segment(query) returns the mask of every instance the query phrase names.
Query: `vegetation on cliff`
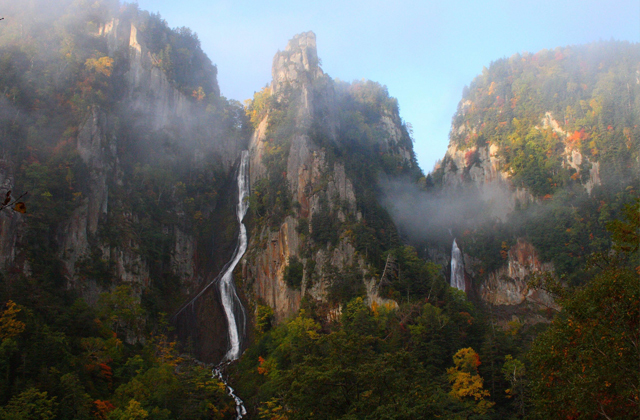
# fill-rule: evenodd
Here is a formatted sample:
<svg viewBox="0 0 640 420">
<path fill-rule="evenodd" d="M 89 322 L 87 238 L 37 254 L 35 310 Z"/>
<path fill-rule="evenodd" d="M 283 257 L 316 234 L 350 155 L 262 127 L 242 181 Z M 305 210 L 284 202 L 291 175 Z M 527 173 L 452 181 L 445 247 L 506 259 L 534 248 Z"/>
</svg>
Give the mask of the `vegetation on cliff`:
<svg viewBox="0 0 640 420">
<path fill-rule="evenodd" d="M 471 173 L 479 171 L 491 179 L 490 170 L 502 172 L 509 181 L 512 189 L 521 188 L 526 194 L 515 199 L 515 211 L 498 221 L 478 205 L 468 221 L 460 220 L 454 229 L 464 250 L 481 262 L 482 273 L 487 274 L 501 266 L 504 260 L 503 246 L 513 244 L 518 237 L 525 238 L 535 246 L 543 260 L 553 262 L 556 272 L 577 283 L 584 282 L 587 277 L 582 269 L 589 254 L 609 249 L 610 241 L 606 223 L 620 217 L 622 209 L 638 195 L 640 184 L 638 160 L 640 151 L 640 85 L 636 82 L 640 50 L 637 44 L 611 41 L 585 45 L 544 50 L 534 54 L 526 53 L 495 61 L 465 89 L 450 135 L 450 145 L 464 155 L 464 166 L 456 165 L 448 155 L 430 177 L 435 181 L 435 192 L 441 187 L 446 172 L 472 186 Z M 477 220 L 488 220 L 484 225 Z"/>
<path fill-rule="evenodd" d="M 3 152 L 0 164 L 3 197 L 10 188 L 14 197 L 28 190 L 28 213 L 20 217 L 5 210 L 0 215 L 3 239 L 14 248 L 4 247 L 0 292 L 1 337 L 0 356 L 0 419 L 102 418 L 233 418 L 235 406 L 220 382 L 211 378 L 210 370 L 189 358 L 178 358 L 176 344 L 170 341 L 164 313 L 174 311 L 188 293 L 201 254 L 211 254 L 213 224 L 222 222 L 227 172 L 214 146 L 223 139 L 230 144 L 246 142 L 244 107 L 219 95 L 215 68 L 201 50 L 197 37 L 187 29 L 170 29 L 160 17 L 114 1 L 69 1 L 2 2 L 4 20 L 0 32 L 0 142 Z M 128 73 L 134 62 L 129 47 L 131 26 L 136 26 L 137 36 L 154 68 L 160 69 L 166 93 L 183 99 L 198 122 L 186 128 L 174 120 L 155 130 L 149 115 L 132 104 L 141 98 Z M 174 259 L 181 252 L 176 243 L 193 251 L 184 258 L 190 274 L 181 273 Z M 216 237 L 218 244 L 225 244 L 224 231 Z M 123 35 L 117 31 L 117 23 L 128 31 Z M 108 40 L 106 26 L 114 28 Z"/>
<path fill-rule="evenodd" d="M 253 343 L 229 372 L 252 417 L 272 419 L 403 419 L 429 417 L 464 419 L 572 418 L 634 418 L 639 414 L 638 371 L 639 284 L 637 174 L 640 102 L 636 72 L 639 60 L 637 45 L 611 42 L 519 55 L 493 63 L 469 88 L 453 121 L 452 144 L 465 152 L 465 168 L 447 161 L 433 174 L 424 178 L 412 151 L 411 127 L 400 119 L 398 103 L 382 85 L 371 81 L 339 82 L 321 74 L 302 87 L 284 83 L 276 94 L 266 87 L 244 106 L 220 96 L 215 67 L 202 51 L 197 36 L 186 28 L 170 29 L 160 17 L 115 1 L 60 0 L 54 10 L 48 1 L 40 0 L 24 5 L 8 4 L 0 31 L 0 178 L 3 194 L 29 192 L 27 216 L 0 211 L 2 267 L 0 285 L 0 419 L 234 419 L 236 405 L 208 368 L 194 359 L 194 342 L 175 343 L 166 317 L 198 286 L 195 273 L 212 273 L 230 251 L 237 224 L 230 206 L 229 168 L 237 151 L 247 145 L 249 130 L 267 119 L 262 163 L 266 173 L 252 186 L 250 226 L 255 234 L 281 229 L 286 220 L 293 220 L 301 253 L 288 257 L 282 280 L 295 293 L 317 286 L 318 293 L 303 296 L 300 311 L 276 325 L 273 308 L 256 301 Z M 499 324 L 492 309 L 448 286 L 443 270 L 405 242 L 380 200 L 380 178 L 402 177 L 438 194 L 447 169 L 468 182 L 472 168 L 481 163 L 478 149 L 496 144 L 501 166 L 516 187 L 524 187 L 534 198 L 506 218 L 479 226 L 463 223 L 455 227 L 460 247 L 479 260 L 479 277 L 501 266 L 516 238 L 527 237 L 545 261 L 552 261 L 564 285 L 547 282 L 562 308 L 539 311 L 536 316 L 554 323 L 534 325 L 516 317 Z M 168 118 L 158 128 L 144 111 L 139 86 L 130 85 L 134 50 L 142 53 L 168 93 L 191 111 L 184 119 Z M 290 152 L 302 138 L 307 139 L 318 172 L 300 195 L 289 186 Z M 128 31 L 123 48 L 105 35 L 114 18 Z M 579 152 L 583 160 L 577 169 L 567 159 L 568 150 Z M 224 159 L 214 144 L 239 148 Z"/>
</svg>

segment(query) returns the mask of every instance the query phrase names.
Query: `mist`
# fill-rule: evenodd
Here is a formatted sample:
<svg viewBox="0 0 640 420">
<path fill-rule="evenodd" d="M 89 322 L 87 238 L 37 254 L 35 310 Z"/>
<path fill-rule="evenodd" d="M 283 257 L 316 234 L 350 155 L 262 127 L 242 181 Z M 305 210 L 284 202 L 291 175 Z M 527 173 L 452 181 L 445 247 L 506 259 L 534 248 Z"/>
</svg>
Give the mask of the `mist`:
<svg viewBox="0 0 640 420">
<path fill-rule="evenodd" d="M 514 209 L 514 202 L 508 190 L 498 184 L 486 184 L 479 188 L 474 185 L 463 185 L 443 191 L 426 191 L 417 184 L 408 179 L 397 179 L 381 177 L 379 183 L 381 190 L 381 203 L 388 210 L 402 235 L 414 243 L 428 241 L 447 242 L 466 229 L 490 222 L 505 221 L 508 213 Z"/>
</svg>

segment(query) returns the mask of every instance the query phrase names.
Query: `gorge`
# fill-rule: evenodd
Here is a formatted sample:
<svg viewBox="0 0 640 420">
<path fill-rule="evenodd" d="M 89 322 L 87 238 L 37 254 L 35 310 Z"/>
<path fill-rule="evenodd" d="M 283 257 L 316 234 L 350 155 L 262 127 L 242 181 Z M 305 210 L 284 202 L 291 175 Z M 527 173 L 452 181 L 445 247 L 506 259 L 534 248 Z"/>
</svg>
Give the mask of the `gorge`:
<svg viewBox="0 0 640 420">
<path fill-rule="evenodd" d="M 383 84 L 367 80 L 344 82 L 323 71 L 314 31 L 298 33 L 273 58 L 270 83 L 243 104 L 221 96 L 216 67 L 202 50 L 198 37 L 186 28 L 171 29 L 161 17 L 115 1 L 67 2 L 50 17 L 33 5 L 13 13 L 0 29 L 0 193 L 6 199 L 0 218 L 0 418 L 156 419 L 235 418 L 303 419 L 312 418 L 524 418 L 524 411 L 548 418 L 594 418 L 601 411 L 613 419 L 638 413 L 636 378 L 638 306 L 637 196 L 640 189 L 640 49 L 638 44 L 610 41 L 516 55 L 495 61 L 466 88 L 452 123 L 448 151 L 430 174 L 418 166 L 410 124 L 401 118 L 400 106 Z M 48 415 L 24 414 L 25 407 L 41 407 Z"/>
</svg>

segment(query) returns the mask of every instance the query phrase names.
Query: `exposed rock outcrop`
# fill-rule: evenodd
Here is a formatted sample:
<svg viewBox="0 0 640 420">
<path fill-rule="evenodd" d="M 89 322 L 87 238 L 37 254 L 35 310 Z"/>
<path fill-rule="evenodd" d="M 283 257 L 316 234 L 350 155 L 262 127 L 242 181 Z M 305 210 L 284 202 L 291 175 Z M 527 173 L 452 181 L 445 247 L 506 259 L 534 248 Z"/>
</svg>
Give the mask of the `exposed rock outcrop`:
<svg viewBox="0 0 640 420">
<path fill-rule="evenodd" d="M 330 273 L 355 267 L 361 272 L 369 304 L 392 306 L 398 305 L 377 295 L 377 280 L 372 278 L 363 257 L 357 255 L 349 237 L 340 237 L 335 245 L 330 247 L 320 244 L 313 254 L 303 256 L 303 242 L 308 241 L 298 230 L 302 218 L 312 228 L 313 217 L 321 211 L 321 200 L 326 200 L 330 210 L 341 223 L 348 219 L 359 220 L 363 217 L 357 212 L 355 188 L 342 163 L 333 160 L 329 163 L 325 151 L 311 140 L 309 132 L 313 122 L 321 122 L 331 141 L 336 141 L 335 134 L 338 124 L 335 115 L 336 90 L 332 80 L 321 71 L 317 54 L 315 33 L 307 32 L 295 36 L 283 51 L 274 56 L 270 92 L 278 101 L 285 99 L 295 104 L 294 130 L 286 163 L 286 178 L 293 200 L 297 205 L 295 216 L 287 216 L 277 230 L 262 226 L 257 227 L 251 239 L 243 270 L 246 285 L 252 285 L 253 296 L 273 307 L 277 322 L 292 315 L 299 309 L 302 297 L 306 294 L 315 299 L 326 300 Z M 250 143 L 252 184 L 269 175 L 263 161 L 267 149 L 269 117 L 267 113 L 254 132 Z M 390 113 L 381 116 L 379 125 L 382 141 L 387 142 L 380 150 L 397 150 L 403 134 Z M 306 267 L 300 289 L 291 289 L 284 281 L 285 270 L 292 257 L 300 258 Z M 411 151 L 403 149 L 400 153 L 403 159 L 413 162 Z"/>
<path fill-rule="evenodd" d="M 87 118 L 80 128 L 77 139 L 77 146 L 78 154 L 89 170 L 88 188 L 85 195 L 79 197 L 81 203 L 73 212 L 67 224 L 62 226 L 60 233 L 61 238 L 61 256 L 65 264 L 71 286 L 77 286 L 76 282 L 75 265 L 79 258 L 86 254 L 89 247 L 89 237 L 96 234 L 100 217 L 106 215 L 108 208 L 108 196 L 107 175 L 109 171 L 114 169 L 116 157 L 116 142 L 110 142 L 106 134 L 106 114 L 97 107 L 93 107 Z"/>
<path fill-rule="evenodd" d="M 504 220 L 509 213 L 513 211 L 518 203 L 522 205 L 534 200 L 534 198 L 526 189 L 514 186 L 510 181 L 510 175 L 506 172 L 501 170 L 501 163 L 498 155 L 499 149 L 497 145 L 475 146 L 469 149 L 460 150 L 456 144 L 451 143 L 448 148 L 444 159 L 436 164 L 435 171 L 443 167 L 443 186 L 447 189 L 452 189 L 464 185 L 471 185 L 478 189 L 479 196 L 489 204 L 493 215 L 498 218 Z"/>
<path fill-rule="evenodd" d="M 272 81 L 271 88 L 273 93 L 277 94 L 288 86 L 295 88 L 308 88 L 314 80 L 323 76 L 324 74 L 319 66 L 319 62 L 316 45 L 316 35 L 311 31 L 295 35 L 289 42 L 284 51 L 278 51 L 274 57 L 272 69 Z M 308 91 L 303 91 L 304 102 L 303 109 L 309 110 L 310 106 Z"/>
<path fill-rule="evenodd" d="M 535 197 L 523 186 L 514 185 L 511 174 L 500 159 L 500 147 L 495 143 L 459 146 L 457 142 L 452 140 L 443 160 L 437 163 L 434 171 L 442 171 L 442 185 L 445 190 L 453 191 L 461 187 L 477 189 L 478 195 L 485 204 L 490 217 L 505 221 L 510 213 L 518 206 L 524 206 L 539 199 Z M 526 277 L 533 273 L 553 270 L 550 264 L 540 262 L 533 246 L 521 239 L 510 251 L 507 263 L 499 270 L 490 274 L 488 278 L 480 287 L 480 296 L 486 301 L 495 305 L 518 305 L 526 300 L 549 306 L 553 305 L 553 299 L 545 293 L 530 290 L 526 284 Z M 549 130 L 564 143 L 563 165 L 575 171 L 574 179 L 579 179 L 589 194 L 595 186 L 601 184 L 599 162 L 593 161 L 582 155 L 575 142 L 571 140 L 571 134 L 564 130 L 562 124 L 555 120 L 551 112 L 546 112 L 535 130 Z M 475 127 L 467 122 L 452 125 L 452 138 L 473 138 L 480 130 L 479 125 Z M 464 116 L 474 105 L 469 101 L 465 101 L 460 104 L 458 114 Z"/>
<path fill-rule="evenodd" d="M 531 244 L 520 238 L 509 250 L 506 264 L 495 272 L 489 273 L 488 277 L 480 286 L 480 295 L 483 300 L 494 305 L 518 305 L 526 301 L 548 307 L 557 307 L 550 295 L 543 291 L 530 289 L 527 284 L 532 274 L 541 274 L 545 272 L 553 272 L 553 264 L 541 262 L 537 252 Z"/>
</svg>

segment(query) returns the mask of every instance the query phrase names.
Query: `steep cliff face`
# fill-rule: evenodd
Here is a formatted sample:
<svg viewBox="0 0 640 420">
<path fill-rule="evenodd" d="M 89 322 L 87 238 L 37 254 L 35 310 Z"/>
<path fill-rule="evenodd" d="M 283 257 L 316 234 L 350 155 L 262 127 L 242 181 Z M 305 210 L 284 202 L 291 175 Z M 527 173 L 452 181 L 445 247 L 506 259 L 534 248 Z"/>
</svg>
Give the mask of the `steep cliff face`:
<svg viewBox="0 0 640 420">
<path fill-rule="evenodd" d="M 34 41 L 31 61 L 38 63 L 0 77 L 0 83 L 17 94 L 1 104 L 12 116 L 0 119 L 5 152 L 0 167 L 0 186 L 4 193 L 9 190 L 29 191 L 26 216 L 6 210 L 0 214 L 0 268 L 7 273 L 31 275 L 33 266 L 46 259 L 56 280 L 79 292 L 91 305 L 97 302 L 99 294 L 122 284 L 129 284 L 135 296 L 165 294 L 162 311 L 172 312 L 182 298 L 198 290 L 200 280 L 224 263 L 231 234 L 225 234 L 223 199 L 230 191 L 226 181 L 249 138 L 239 128 L 245 119 L 242 106 L 220 97 L 215 68 L 201 50 L 197 37 L 188 30 L 173 31 L 159 17 L 130 6 L 101 9 L 95 13 L 74 15 L 70 5 L 66 20 L 51 22 L 50 37 Z M 19 54 L 6 57 L 9 67 L 23 65 Z M 190 54 L 191 60 L 184 61 L 179 54 Z M 53 85 L 47 75 L 55 73 Z M 40 84 L 52 89 L 39 89 Z"/>
<path fill-rule="evenodd" d="M 114 18 L 99 27 L 97 36 L 104 38 L 107 44 L 108 52 L 112 57 L 119 53 L 124 54 L 128 59 L 128 69 L 126 77 L 129 86 L 127 93 L 130 111 L 143 113 L 150 121 L 150 127 L 155 130 L 166 128 L 173 124 L 179 124 L 186 127 L 193 123 L 194 115 L 194 107 L 187 97 L 177 90 L 160 67 L 158 61 L 139 38 L 139 32 L 136 22 L 126 19 Z"/>
<path fill-rule="evenodd" d="M 499 144 L 491 143 L 468 146 L 452 139 L 443 159 L 436 164 L 434 172 L 441 172 L 443 187 L 449 189 L 471 184 L 479 190 L 480 194 L 495 203 L 491 208 L 492 214 L 502 220 L 518 206 L 521 207 L 538 200 L 525 185 L 513 182 L 513 170 L 507 166 Z M 574 143 L 570 140 L 571 134 L 563 130 L 548 110 L 540 120 L 540 125 L 534 128 L 539 131 L 550 130 L 561 139 L 563 151 L 561 155 L 563 167 L 574 169 L 574 179 L 579 180 L 589 195 L 595 186 L 601 185 L 600 172 L 600 163 L 582 155 Z M 465 122 L 460 125 L 453 124 L 452 131 L 456 137 L 472 138 L 478 136 L 479 128 Z M 463 119 L 470 105 L 469 101 L 464 101 L 460 106 L 458 119 Z"/>
<path fill-rule="evenodd" d="M 122 185 L 124 173 L 119 161 L 117 135 L 110 120 L 117 118 L 97 106 L 93 106 L 78 131 L 76 149 L 82 161 L 88 169 L 89 177 L 86 181 L 86 192 L 69 219 L 59 230 L 60 256 L 66 268 L 69 287 L 81 290 L 84 298 L 91 303 L 95 303 L 98 294 L 105 289 L 97 285 L 95 280 L 78 275 L 77 263 L 88 255 L 92 246 L 97 248 L 103 259 L 112 262 L 116 278 L 123 282 L 137 284 L 138 293 L 149 284 L 149 267 L 136 249 L 135 242 L 122 246 L 109 246 L 99 240 L 98 235 L 99 221 L 106 219 L 109 208 L 109 184 Z M 176 121 L 187 127 L 196 113 L 188 99 L 172 85 L 161 69 L 152 66 L 150 52 L 137 41 L 137 29 L 133 22 L 122 28 L 119 19 L 114 19 L 99 29 L 99 36 L 106 38 L 110 54 L 128 54 L 127 91 L 123 105 L 131 112 L 139 112 L 144 119 L 151 118 L 151 130 L 169 129 Z M 194 278 L 195 239 L 175 227 L 175 244 L 171 255 L 173 268 L 183 283 L 192 283 Z M 137 223 L 135 215 L 123 215 L 132 225 Z M 227 155 L 225 159 L 228 168 L 234 157 Z M 194 286 L 185 285 L 187 290 Z"/>
<path fill-rule="evenodd" d="M 293 314 L 299 309 L 302 297 L 307 294 L 317 300 L 327 300 L 330 273 L 356 266 L 363 286 L 366 281 L 369 302 L 389 303 L 377 295 L 376 281 L 370 280 L 368 265 L 362 255 L 357 255 L 351 237 L 341 234 L 331 246 L 309 242 L 313 233 L 314 219 L 324 211 L 333 214 L 339 224 L 349 220 L 360 221 L 362 216 L 357 207 L 356 190 L 343 163 L 327 156 L 326 144 L 319 144 L 312 138 L 315 126 L 322 123 L 324 136 L 329 145 L 340 141 L 336 134 L 341 125 L 335 113 L 340 100 L 333 82 L 319 66 L 314 32 L 307 32 L 295 36 L 283 51 L 274 56 L 272 72 L 273 78 L 269 93 L 274 100 L 291 104 L 287 112 L 290 117 L 288 124 L 292 133 L 284 166 L 288 191 L 295 206 L 292 213 L 276 226 L 255 226 L 243 270 L 246 284 L 251 285 L 255 298 L 274 308 L 276 320 L 281 320 Z M 274 134 L 270 132 L 272 113 L 268 111 L 255 130 L 250 142 L 252 186 L 270 176 L 265 163 L 273 149 Z M 400 145 L 402 133 L 390 114 L 383 114 L 379 122 L 382 150 L 389 152 L 392 147 L 399 157 L 411 165 L 416 164 L 411 151 Z M 301 260 L 305 268 L 299 287 L 293 287 L 285 282 L 285 271 L 293 258 Z"/>
<path fill-rule="evenodd" d="M 639 158 L 637 154 L 638 104 L 633 102 L 640 91 L 635 75 L 638 67 L 638 46 L 612 42 L 540 51 L 535 54 L 519 54 L 494 62 L 466 88 L 453 120 L 448 151 L 430 175 L 444 196 L 453 196 L 461 190 L 475 195 L 478 209 L 459 230 L 468 234 L 466 245 L 472 255 L 492 261 L 487 265 L 492 274 L 483 273 L 486 283 L 478 295 L 495 304 L 515 304 L 532 298 L 522 279 L 528 273 L 547 269 L 536 264 L 525 265 L 515 256 L 525 249 L 520 244 L 523 239 L 532 247 L 537 247 L 537 257 L 546 263 L 553 261 L 556 271 L 567 276 L 577 276 L 578 262 L 591 253 L 603 251 L 609 239 L 605 226 L 611 214 L 603 204 L 628 199 L 628 192 L 637 190 Z M 515 242 L 513 251 L 501 269 L 494 268 L 502 262 L 497 256 Z M 524 274 L 513 267 L 527 267 Z M 469 204 L 462 198 L 459 204 L 463 207 Z M 476 246 L 484 241 L 485 247 Z"/>
<path fill-rule="evenodd" d="M 481 298 L 492 305 L 518 305 L 526 301 L 548 307 L 555 307 L 553 300 L 547 293 L 541 290 L 532 290 L 526 285 L 532 274 L 541 274 L 545 272 L 553 272 L 553 264 L 541 262 L 537 252 L 532 245 L 523 239 L 519 239 L 516 244 L 509 249 L 506 264 L 501 268 L 489 274 L 487 279 L 480 285 L 479 290 Z"/>
</svg>

